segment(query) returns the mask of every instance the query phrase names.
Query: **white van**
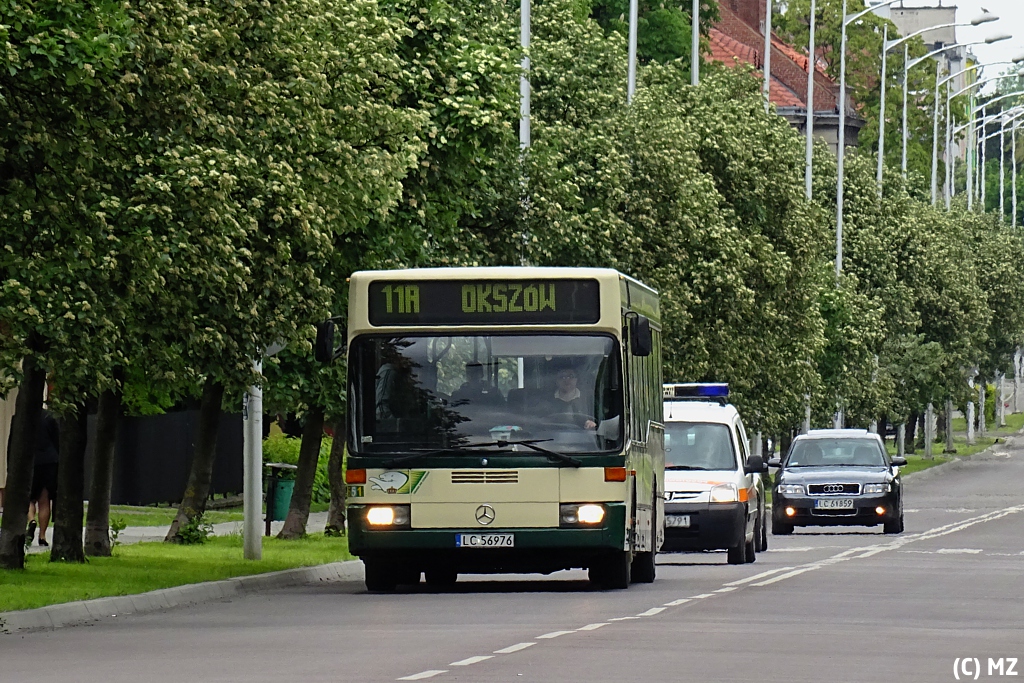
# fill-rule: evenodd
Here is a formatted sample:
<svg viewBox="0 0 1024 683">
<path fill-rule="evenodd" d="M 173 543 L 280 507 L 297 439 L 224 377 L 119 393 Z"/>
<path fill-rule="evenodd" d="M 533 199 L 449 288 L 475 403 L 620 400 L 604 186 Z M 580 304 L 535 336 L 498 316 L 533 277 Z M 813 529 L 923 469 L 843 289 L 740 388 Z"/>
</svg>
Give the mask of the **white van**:
<svg viewBox="0 0 1024 683">
<path fill-rule="evenodd" d="M 748 442 L 742 421 L 736 408 L 727 402 L 728 386 L 724 384 L 665 384 L 664 390 L 665 432 L 665 539 L 661 552 L 699 551 L 725 549 L 729 565 L 755 562 L 756 552 L 767 550 L 767 537 L 765 493 L 761 475 L 767 468 L 761 456 L 748 454 Z"/>
</svg>

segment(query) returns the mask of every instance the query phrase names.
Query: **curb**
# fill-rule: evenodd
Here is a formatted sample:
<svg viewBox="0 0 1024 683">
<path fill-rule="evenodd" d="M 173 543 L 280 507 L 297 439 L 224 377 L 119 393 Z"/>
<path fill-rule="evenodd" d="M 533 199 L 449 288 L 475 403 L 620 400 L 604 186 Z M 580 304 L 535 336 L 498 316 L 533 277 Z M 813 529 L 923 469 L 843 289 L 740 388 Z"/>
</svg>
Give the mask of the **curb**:
<svg viewBox="0 0 1024 683">
<path fill-rule="evenodd" d="M 308 584 L 359 581 L 363 579 L 362 561 L 351 560 L 312 567 L 305 567 L 161 589 L 140 594 L 108 597 L 60 604 L 34 609 L 0 613 L 0 633 L 10 634 L 53 629 L 82 624 L 133 614 L 143 614 L 176 607 L 232 598 L 262 591 Z"/>
</svg>

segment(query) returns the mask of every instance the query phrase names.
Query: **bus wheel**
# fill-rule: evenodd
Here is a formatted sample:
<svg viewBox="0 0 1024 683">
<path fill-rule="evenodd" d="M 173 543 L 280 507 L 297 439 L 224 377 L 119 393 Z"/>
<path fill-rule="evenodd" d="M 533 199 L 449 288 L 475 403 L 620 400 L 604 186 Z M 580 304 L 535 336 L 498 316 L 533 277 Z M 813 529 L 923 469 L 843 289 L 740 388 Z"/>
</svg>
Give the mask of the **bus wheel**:
<svg viewBox="0 0 1024 683">
<path fill-rule="evenodd" d="M 433 568 L 425 570 L 425 579 L 428 586 L 439 588 L 448 588 L 454 586 L 457 582 L 458 575 L 456 571 L 446 568 Z"/>
<path fill-rule="evenodd" d="M 390 592 L 395 590 L 398 578 L 391 567 L 382 562 L 376 561 L 368 561 L 364 560 L 365 584 L 368 591 L 375 592 Z"/>
<path fill-rule="evenodd" d="M 656 552 L 655 547 L 657 536 L 656 518 L 652 519 L 651 550 L 646 552 L 638 552 L 634 557 L 631 568 L 631 578 L 634 583 L 654 583 L 656 574 Z"/>
<path fill-rule="evenodd" d="M 594 562 L 589 569 L 589 577 L 591 582 L 603 589 L 627 589 L 631 581 L 631 568 L 633 563 L 630 552 L 625 551 L 616 551 Z"/>
</svg>

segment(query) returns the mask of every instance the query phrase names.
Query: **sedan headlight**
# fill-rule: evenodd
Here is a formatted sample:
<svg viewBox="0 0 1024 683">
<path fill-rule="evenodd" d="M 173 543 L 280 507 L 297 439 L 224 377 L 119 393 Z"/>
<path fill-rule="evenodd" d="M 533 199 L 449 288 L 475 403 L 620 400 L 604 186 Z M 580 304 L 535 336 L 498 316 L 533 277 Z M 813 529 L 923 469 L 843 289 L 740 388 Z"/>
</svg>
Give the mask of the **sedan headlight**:
<svg viewBox="0 0 1024 683">
<path fill-rule="evenodd" d="M 406 505 L 396 505 L 392 506 L 377 506 L 369 507 L 366 512 L 366 520 L 369 525 L 373 527 L 395 527 L 408 526 L 410 522 L 410 506 Z"/>
<path fill-rule="evenodd" d="M 801 496 L 805 494 L 803 485 L 789 485 L 783 484 L 778 486 L 778 493 L 785 495 L 794 495 Z"/>
<path fill-rule="evenodd" d="M 889 493 L 891 488 L 889 483 L 870 483 L 864 485 L 862 492 L 867 495 L 875 495 Z"/>
<path fill-rule="evenodd" d="M 713 487 L 710 493 L 710 499 L 712 503 L 725 503 L 738 502 L 738 492 L 736 486 L 732 484 L 721 484 Z"/>
</svg>

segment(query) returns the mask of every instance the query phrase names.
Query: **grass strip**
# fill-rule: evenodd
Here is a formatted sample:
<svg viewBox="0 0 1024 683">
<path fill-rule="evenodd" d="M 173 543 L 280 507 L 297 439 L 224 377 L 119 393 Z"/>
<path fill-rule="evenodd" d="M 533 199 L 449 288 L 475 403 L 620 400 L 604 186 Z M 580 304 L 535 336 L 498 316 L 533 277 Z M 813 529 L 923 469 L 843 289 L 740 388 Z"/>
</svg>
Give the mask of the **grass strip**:
<svg viewBox="0 0 1024 683">
<path fill-rule="evenodd" d="M 214 537 L 201 545 L 184 546 L 164 543 L 145 543 L 117 546 L 111 558 L 90 558 L 86 564 L 49 563 L 49 552 L 27 556 L 25 570 L 0 570 L 0 612 L 28 609 L 93 598 L 137 594 L 159 589 L 352 559 L 345 538 L 330 538 L 318 535 L 295 541 L 284 541 L 273 538 L 263 538 L 263 561 L 243 560 L 241 535 Z"/>
</svg>

